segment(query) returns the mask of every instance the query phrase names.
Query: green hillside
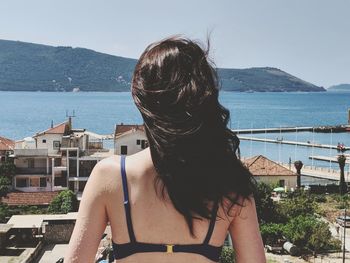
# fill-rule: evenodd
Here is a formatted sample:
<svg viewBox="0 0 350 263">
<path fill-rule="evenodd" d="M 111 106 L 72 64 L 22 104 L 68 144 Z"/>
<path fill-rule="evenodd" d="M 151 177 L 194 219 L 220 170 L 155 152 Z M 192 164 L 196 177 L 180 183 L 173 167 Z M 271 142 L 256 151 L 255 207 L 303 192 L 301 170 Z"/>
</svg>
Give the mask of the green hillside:
<svg viewBox="0 0 350 263">
<path fill-rule="evenodd" d="M 105 54 L 82 48 L 62 47 L 58 47 L 14 41 L 4 40 L 0 40 L 0 90 L 7 91 L 72 91 L 75 87 L 82 91 L 125 91 L 130 90 L 130 83 L 136 60 L 122 57 Z M 224 90 L 233 91 L 324 91 L 323 88 L 304 81 L 293 76 L 278 69 L 272 68 L 251 68 L 249 69 L 218 69 L 221 85 Z"/>
</svg>

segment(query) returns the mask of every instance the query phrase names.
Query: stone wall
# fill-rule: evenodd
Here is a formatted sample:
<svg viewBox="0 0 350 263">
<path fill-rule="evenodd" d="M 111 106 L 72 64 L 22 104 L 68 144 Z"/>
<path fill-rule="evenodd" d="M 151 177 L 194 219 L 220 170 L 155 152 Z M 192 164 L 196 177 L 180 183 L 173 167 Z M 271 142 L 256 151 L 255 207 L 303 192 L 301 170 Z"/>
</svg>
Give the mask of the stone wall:
<svg viewBox="0 0 350 263">
<path fill-rule="evenodd" d="M 54 243 L 52 244 L 59 243 L 69 243 L 70 238 L 73 231 L 75 221 L 71 223 L 57 224 L 49 224 L 45 226 L 45 230 L 44 239 L 46 243 Z"/>
</svg>

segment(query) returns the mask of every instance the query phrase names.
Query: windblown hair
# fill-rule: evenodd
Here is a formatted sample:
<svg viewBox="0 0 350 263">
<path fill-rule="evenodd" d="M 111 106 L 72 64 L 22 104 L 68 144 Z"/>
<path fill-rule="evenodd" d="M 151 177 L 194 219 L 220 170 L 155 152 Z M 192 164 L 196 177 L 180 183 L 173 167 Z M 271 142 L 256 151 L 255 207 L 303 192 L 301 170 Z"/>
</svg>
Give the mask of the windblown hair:
<svg viewBox="0 0 350 263">
<path fill-rule="evenodd" d="M 155 188 L 160 180 L 163 184 L 162 197 L 165 189 L 175 208 L 186 218 L 191 235 L 194 235 L 193 226 L 193 218 L 211 218 L 211 208 L 215 202 L 227 203 L 229 199 L 230 207 L 243 204 L 240 200 L 248 198 L 254 191 L 255 187 L 250 173 L 236 156 L 236 152 L 239 146 L 239 139 L 227 126 L 230 116 L 229 111 L 220 104 L 218 100 L 219 91 L 217 74 L 208 57 L 209 42 L 206 52 L 202 49 L 199 43 L 180 37 L 172 37 L 148 46 L 139 59 L 134 72 L 132 84 L 132 93 L 135 103 L 142 115 L 153 162 L 159 176 L 155 182 Z"/>
</svg>

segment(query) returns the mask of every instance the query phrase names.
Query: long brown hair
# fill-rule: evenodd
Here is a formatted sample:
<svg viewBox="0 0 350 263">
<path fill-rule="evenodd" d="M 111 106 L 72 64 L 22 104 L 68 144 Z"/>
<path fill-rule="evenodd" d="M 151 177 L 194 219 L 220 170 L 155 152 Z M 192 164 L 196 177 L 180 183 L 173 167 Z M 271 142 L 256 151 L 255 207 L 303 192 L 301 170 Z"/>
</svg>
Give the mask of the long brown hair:
<svg viewBox="0 0 350 263">
<path fill-rule="evenodd" d="M 141 56 L 135 68 L 132 84 L 132 93 L 135 103 L 142 115 L 153 162 L 158 174 L 156 182 L 163 181 L 163 197 L 165 189 L 175 207 L 186 219 L 190 231 L 193 236 L 193 218 L 211 218 L 210 203 L 230 200 L 231 206 L 235 204 L 242 205 L 239 201 L 251 195 L 254 191 L 254 185 L 251 174 L 242 164 L 236 155 L 239 144 L 239 139 L 227 126 L 230 116 L 229 111 L 220 104 L 218 99 L 219 91 L 217 74 L 208 57 L 208 48 L 205 52 L 197 42 L 181 37 L 171 37 L 148 46 Z"/>
</svg>

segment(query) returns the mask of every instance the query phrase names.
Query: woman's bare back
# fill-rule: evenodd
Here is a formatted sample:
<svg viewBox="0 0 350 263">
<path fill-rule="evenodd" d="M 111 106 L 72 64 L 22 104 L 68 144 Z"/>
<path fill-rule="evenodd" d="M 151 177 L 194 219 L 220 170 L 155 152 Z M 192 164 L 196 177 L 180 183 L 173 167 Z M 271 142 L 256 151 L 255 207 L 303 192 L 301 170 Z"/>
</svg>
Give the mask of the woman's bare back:
<svg viewBox="0 0 350 263">
<path fill-rule="evenodd" d="M 132 218 L 132 222 L 137 242 L 160 244 L 199 244 L 203 243 L 209 227 L 209 220 L 194 220 L 194 229 L 196 237 L 191 237 L 188 227 L 184 218 L 174 207 L 169 199 L 160 197 L 156 192 L 154 186 L 154 178 L 157 176 L 151 161 L 150 152 L 146 150 L 135 155 L 126 157 L 126 169 Z M 116 188 L 112 191 L 110 200 L 107 204 L 107 212 L 112 231 L 113 241 L 118 244 L 127 243 L 130 241 L 128 233 L 123 202 L 123 192 L 120 171 L 120 165 L 116 166 L 115 182 Z M 171 253 L 154 252 L 150 253 L 138 253 L 123 259 L 119 262 L 208 262 L 212 261 L 201 255 L 193 253 Z M 215 246 L 222 246 L 230 223 L 229 219 L 222 215 L 222 218 L 218 218 L 216 222 L 212 237 L 209 243 Z M 121 163 L 117 155 L 114 159 L 117 164 Z M 222 209 L 219 209 L 219 214 L 223 213 Z"/>
</svg>

